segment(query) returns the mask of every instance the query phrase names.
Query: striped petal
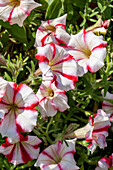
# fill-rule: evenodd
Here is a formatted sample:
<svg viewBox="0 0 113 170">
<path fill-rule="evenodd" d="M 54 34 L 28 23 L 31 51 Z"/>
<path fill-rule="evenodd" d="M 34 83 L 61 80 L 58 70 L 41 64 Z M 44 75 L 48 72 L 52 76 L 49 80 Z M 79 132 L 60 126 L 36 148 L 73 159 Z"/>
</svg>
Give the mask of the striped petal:
<svg viewBox="0 0 113 170">
<path fill-rule="evenodd" d="M 70 39 L 70 35 L 65 31 L 66 23 L 66 18 L 67 14 L 64 15 L 58 18 L 46 21 L 42 21 L 41 25 L 40 26 L 37 30 L 35 43 L 35 47 L 43 46 L 47 45 L 47 44 L 52 42 L 58 45 L 60 45 L 62 46 L 63 44 L 65 47 Z"/>
<path fill-rule="evenodd" d="M 2 19 L 4 21 L 8 21 L 11 25 L 16 23 L 20 26 L 24 25 L 23 24 L 23 22 L 30 13 L 32 9 L 36 8 L 37 7 L 42 5 L 37 3 L 33 0 L 23 0 L 15 1 L 17 0 L 12 1 L 8 0 L 2 1 L 4 0 L 0 0 L 0 19 Z"/>
<path fill-rule="evenodd" d="M 26 163 L 26 162 L 37 158 L 39 154 L 39 145 L 41 142 L 42 141 L 35 136 L 28 136 L 24 137 L 21 135 L 20 134 L 21 138 L 14 142 L 14 139 L 12 138 L 6 138 L 6 143 L 3 143 L 0 147 L 0 153 L 4 154 L 7 158 L 7 161 L 13 163 L 15 165 L 22 163 Z"/>
<path fill-rule="evenodd" d="M 100 148 L 104 148 L 107 146 L 106 139 L 107 135 L 108 137 L 108 128 L 109 128 L 111 124 L 110 125 L 109 119 L 107 115 L 103 110 L 99 109 L 97 110 L 97 114 L 93 115 L 93 117 L 90 117 L 89 120 L 89 124 L 91 127 L 91 129 L 86 133 L 85 140 L 91 143 L 89 145 L 88 147 L 92 154 L 95 151 L 96 147 L 97 143 L 98 144 Z"/>
<path fill-rule="evenodd" d="M 84 74 L 89 71 L 91 72 L 95 72 L 99 70 L 100 68 L 104 66 L 104 60 L 106 56 L 106 50 L 105 46 L 107 45 L 107 42 L 103 41 L 103 37 L 101 36 L 96 36 L 92 31 L 88 32 L 84 31 L 86 30 L 84 29 L 79 32 L 79 33 L 75 35 L 71 35 L 71 38 L 68 44 L 69 49 L 68 49 L 69 54 L 73 56 L 78 62 L 78 66 L 79 64 L 84 70 Z M 83 72 L 82 72 L 78 75 L 81 76 L 83 75 Z"/>
<path fill-rule="evenodd" d="M 0 101 L 2 99 L 6 91 L 6 87 L 8 83 L 8 82 L 1 77 L 0 78 Z"/>
<path fill-rule="evenodd" d="M 63 144 L 61 144 L 61 141 L 59 141 L 55 144 L 51 145 L 43 151 L 42 152 L 39 156 L 37 162 L 36 161 L 35 166 L 39 166 L 41 169 L 45 170 L 49 169 L 48 170 L 52 169 L 59 170 L 63 169 L 68 170 L 69 170 L 70 165 L 71 165 L 71 169 L 74 170 L 80 169 L 78 168 L 80 167 L 76 166 L 76 163 L 74 159 L 75 147 L 75 141 L 73 140 L 69 140 L 71 141 L 67 141 L 68 145 L 68 147 L 63 141 Z"/>
<path fill-rule="evenodd" d="M 38 94 L 36 94 L 39 99 L 39 110 L 43 117 L 49 116 L 53 116 L 57 113 L 57 109 L 58 110 L 62 112 L 68 108 L 69 108 L 68 104 L 67 103 L 67 95 L 66 97 L 65 92 L 57 88 L 54 83 L 51 83 L 51 81 L 46 81 L 44 82 L 43 82 L 39 88 L 38 92 L 36 93 Z"/>
<path fill-rule="evenodd" d="M 49 77 L 53 76 L 53 78 L 55 82 L 55 84 L 59 89 L 69 91 L 67 90 L 74 89 L 75 85 L 73 84 L 78 80 L 77 77 L 77 66 L 76 62 L 73 58 L 73 57 L 69 55 L 65 49 L 52 43 L 49 44 L 43 47 L 38 48 L 38 54 L 37 52 L 36 57 L 39 61 L 39 66 L 41 70 L 44 75 L 44 76 Z M 45 51 L 47 52 L 44 52 Z"/>
</svg>

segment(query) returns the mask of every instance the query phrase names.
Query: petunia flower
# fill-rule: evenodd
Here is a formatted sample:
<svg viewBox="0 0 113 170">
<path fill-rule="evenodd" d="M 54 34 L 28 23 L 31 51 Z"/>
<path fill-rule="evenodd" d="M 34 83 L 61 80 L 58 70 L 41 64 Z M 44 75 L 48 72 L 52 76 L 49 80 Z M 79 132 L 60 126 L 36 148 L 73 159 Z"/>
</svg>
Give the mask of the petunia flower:
<svg viewBox="0 0 113 170">
<path fill-rule="evenodd" d="M 24 25 L 23 24 L 23 22 L 30 13 L 32 9 L 36 8 L 37 7 L 42 5 L 38 3 L 37 3 L 33 0 L 0 0 L 0 19 L 2 19 L 4 21 L 8 21 L 11 25 L 16 23 L 20 26 Z"/>
<path fill-rule="evenodd" d="M 66 47 L 68 42 L 70 38 L 70 35 L 66 32 L 65 27 L 66 29 L 66 18 L 67 14 L 64 15 L 58 18 L 46 21 L 42 21 L 41 25 L 40 26 L 37 30 L 36 35 L 35 45 L 36 47 L 41 46 L 43 46 L 47 44 L 52 42 L 58 45 L 64 45 L 62 46 Z"/>
<path fill-rule="evenodd" d="M 90 130 L 86 133 L 85 138 L 86 141 L 90 142 L 89 146 L 88 144 L 88 147 L 92 154 L 95 150 L 97 145 L 98 144 L 100 148 L 105 149 L 103 148 L 107 147 L 106 138 L 108 135 L 108 128 L 109 128 L 111 124 L 110 125 L 109 119 L 107 115 L 103 110 L 99 109 L 97 110 L 97 114 L 93 115 L 93 117 L 90 116 L 89 118 L 89 122 Z"/>
<path fill-rule="evenodd" d="M 7 87 L 8 82 L 1 77 L 0 78 L 0 102 L 1 100 L 5 94 L 6 90 L 6 85 Z"/>
<path fill-rule="evenodd" d="M 98 163 L 98 168 L 97 166 L 95 170 L 109 170 L 107 169 L 112 170 L 113 168 L 113 153 L 108 157 L 104 157 L 100 159 Z"/>
<path fill-rule="evenodd" d="M 97 110 L 97 114 L 94 114 L 92 118 L 90 115 L 89 119 L 89 123 L 85 126 L 79 129 L 78 129 L 71 133 L 64 135 L 64 138 L 85 138 L 86 141 L 90 142 L 89 146 L 88 144 L 88 147 L 92 154 L 95 150 L 97 145 L 98 144 L 100 148 L 103 148 L 107 146 L 106 139 L 107 135 L 108 137 L 108 132 L 107 132 L 109 127 L 110 127 L 111 123 L 110 125 L 109 119 L 107 115 L 103 110 L 99 109 Z"/>
<path fill-rule="evenodd" d="M 31 132 L 33 128 L 36 124 L 38 114 L 36 109 L 34 108 L 38 103 L 38 99 L 32 89 L 25 84 L 22 84 L 17 87 L 18 86 L 14 83 L 13 82 L 9 82 L 7 86 L 6 91 L 4 96 L 0 102 L 0 119 L 1 117 L 0 124 L 0 132 L 2 135 L 3 138 L 5 136 L 10 137 L 14 137 L 18 135 L 19 131 L 27 132 Z"/>
<path fill-rule="evenodd" d="M 23 135 L 19 135 L 14 138 L 10 138 L 8 137 L 6 138 L 6 142 L 1 145 L 0 148 L 0 153 L 1 153 L 7 157 L 7 161 L 14 164 L 15 165 L 22 163 L 27 163 L 27 161 L 30 161 L 34 159 L 37 159 L 39 154 L 39 145 L 41 142 L 41 141 L 38 137 L 34 136 L 26 136 L 24 137 Z"/>
<path fill-rule="evenodd" d="M 97 22 L 92 26 L 86 29 L 86 32 L 93 31 L 91 32 L 99 34 L 100 33 L 105 35 L 107 32 L 108 26 L 109 28 L 110 20 L 104 20 L 103 22 L 101 18 L 99 18 Z"/>
<path fill-rule="evenodd" d="M 55 80 L 55 84 L 59 89 L 67 91 L 67 90 L 74 89 L 75 87 L 75 81 L 77 81 L 77 67 L 75 59 L 70 55 L 67 52 L 64 48 L 59 46 L 52 43 L 50 43 L 43 47 L 38 47 L 38 52 L 35 57 L 39 60 L 39 65 L 40 69 L 45 77 L 46 77 L 46 81 L 48 79 L 53 79 L 54 82 Z"/>
<path fill-rule="evenodd" d="M 79 67 L 80 65 L 81 71 L 79 74 L 79 76 L 81 76 L 87 72 L 88 72 L 88 69 L 91 72 L 95 72 L 99 70 L 100 68 L 104 66 L 104 60 L 106 56 L 106 50 L 105 46 L 107 45 L 107 42 L 103 41 L 103 37 L 101 36 L 97 36 L 92 32 L 86 32 L 85 29 L 82 29 L 79 33 L 75 35 L 71 35 L 71 38 L 68 44 L 68 47 L 70 47 L 69 51 L 68 51 L 70 55 L 72 55 L 78 62 Z"/>
<path fill-rule="evenodd" d="M 55 144 L 51 145 L 47 148 L 41 152 L 36 163 L 35 162 L 35 166 L 39 166 L 41 169 L 42 170 L 70 170 L 71 167 L 71 170 L 76 170 L 80 168 L 76 165 L 75 159 L 74 161 L 75 145 L 75 141 L 73 140 L 68 141 L 70 140 L 67 141 L 68 146 L 67 146 L 64 141 L 62 145 L 60 140 Z"/>
<path fill-rule="evenodd" d="M 113 104 L 107 101 L 103 100 L 102 107 L 102 108 L 108 115 L 111 122 L 113 122 Z M 100 92 L 102 93 L 103 98 L 108 99 L 109 99 L 113 100 L 113 94 L 112 94 L 108 92 L 107 93 L 105 97 L 104 96 L 104 91 Z"/>
<path fill-rule="evenodd" d="M 62 112 L 68 108 L 69 108 L 69 105 L 67 103 L 67 96 L 65 95 L 65 91 L 59 89 L 54 85 L 55 84 L 50 82 L 52 81 L 43 81 L 39 88 L 39 89 L 36 95 L 37 95 L 37 96 L 39 100 L 39 104 L 38 106 L 39 110 L 43 117 L 50 116 L 54 116 L 57 112 L 58 109 L 61 113 Z"/>
</svg>

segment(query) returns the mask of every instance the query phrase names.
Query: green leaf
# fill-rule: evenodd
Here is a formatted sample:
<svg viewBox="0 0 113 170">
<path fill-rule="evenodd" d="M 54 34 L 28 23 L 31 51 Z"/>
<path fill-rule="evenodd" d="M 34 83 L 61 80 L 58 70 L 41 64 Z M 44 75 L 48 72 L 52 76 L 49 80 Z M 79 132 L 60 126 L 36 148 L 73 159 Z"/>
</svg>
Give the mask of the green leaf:
<svg viewBox="0 0 113 170">
<path fill-rule="evenodd" d="M 60 16 L 61 12 L 62 5 L 61 0 L 55 0 L 48 6 L 45 17 L 46 21 L 48 19 L 56 18 Z"/>
<path fill-rule="evenodd" d="M 17 40 L 23 43 L 27 43 L 27 40 L 26 31 L 24 27 L 20 27 L 16 24 L 13 25 L 9 28 L 7 29 L 8 31 L 12 36 L 13 37 Z"/>
<path fill-rule="evenodd" d="M 82 8 L 85 6 L 86 2 L 86 0 L 81 0 L 83 1 L 77 0 L 71 0 L 74 6 L 81 7 L 79 8 L 83 7 Z"/>
<path fill-rule="evenodd" d="M 11 77 L 9 76 L 7 72 L 5 72 L 5 75 L 4 75 L 7 80 L 8 81 L 12 81 Z"/>
</svg>

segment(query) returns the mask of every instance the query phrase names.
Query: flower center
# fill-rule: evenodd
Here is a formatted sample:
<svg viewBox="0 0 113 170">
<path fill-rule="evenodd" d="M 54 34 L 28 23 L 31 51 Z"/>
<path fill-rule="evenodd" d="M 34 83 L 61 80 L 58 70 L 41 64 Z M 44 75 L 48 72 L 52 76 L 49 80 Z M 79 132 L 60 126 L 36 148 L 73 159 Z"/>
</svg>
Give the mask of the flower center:
<svg viewBox="0 0 113 170">
<path fill-rule="evenodd" d="M 56 31 L 56 28 L 54 26 L 48 25 L 47 24 L 46 29 L 51 31 L 54 32 Z"/>
<path fill-rule="evenodd" d="M 18 108 L 16 104 L 15 103 L 11 103 L 13 104 L 10 104 L 10 109 L 13 111 L 17 111 Z"/>
<path fill-rule="evenodd" d="M 92 51 L 85 49 L 87 50 L 82 51 L 84 52 L 86 57 L 89 58 L 90 58 L 91 52 Z"/>
<path fill-rule="evenodd" d="M 10 0 L 10 5 L 12 6 L 16 5 L 18 7 L 20 4 L 20 0 Z"/>
<path fill-rule="evenodd" d="M 55 96 L 54 95 L 54 91 L 52 89 L 48 89 L 48 95 L 51 97 Z"/>
</svg>

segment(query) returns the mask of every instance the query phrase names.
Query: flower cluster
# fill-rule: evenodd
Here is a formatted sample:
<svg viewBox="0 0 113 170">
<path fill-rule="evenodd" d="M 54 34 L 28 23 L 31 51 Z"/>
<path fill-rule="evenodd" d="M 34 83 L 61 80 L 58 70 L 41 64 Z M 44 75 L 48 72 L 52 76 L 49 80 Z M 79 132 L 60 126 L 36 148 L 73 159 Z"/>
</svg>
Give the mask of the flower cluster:
<svg viewBox="0 0 113 170">
<path fill-rule="evenodd" d="M 42 82 L 36 94 L 33 91 L 30 87 L 25 84 L 20 84 L 19 86 L 13 82 L 9 82 L 0 77 L 0 132 L 2 137 L 6 137 L 6 142 L 0 145 L 0 153 L 4 154 L 7 158 L 7 160 L 15 165 L 35 159 L 37 159 L 35 166 L 39 167 L 43 170 L 58 170 L 56 169 L 65 170 L 75 170 L 80 169 L 76 164 L 74 157 L 75 149 L 75 142 L 76 138 L 84 138 L 89 143 L 88 148 L 92 154 L 95 150 L 97 145 L 101 148 L 107 147 L 106 138 L 108 135 L 108 129 L 110 126 L 109 117 L 104 111 L 110 114 L 110 119 L 111 121 L 113 116 L 112 109 L 113 105 L 103 100 L 103 110 L 99 109 L 97 110 L 97 114 L 89 117 L 89 123 L 81 129 L 78 129 L 74 132 L 64 135 L 64 138 L 75 138 L 75 140 L 66 140 L 66 143 L 59 140 L 56 143 L 49 146 L 39 154 L 39 145 L 42 141 L 37 137 L 28 135 L 23 137 L 23 133 L 32 131 L 37 124 L 38 113 L 36 107 L 38 104 L 39 111 L 43 118 L 48 117 L 52 117 L 56 115 L 58 111 L 62 112 L 71 107 L 67 104 L 68 100 L 65 92 L 75 88 L 75 82 L 78 81 L 78 77 L 84 75 L 89 71 L 93 73 L 97 71 L 104 66 L 104 60 L 106 56 L 106 48 L 107 42 L 103 40 L 103 36 L 96 36 L 92 30 L 82 29 L 79 33 L 70 36 L 66 31 L 66 18 L 67 14 L 66 14 L 58 18 L 46 21 L 43 21 L 37 30 L 36 35 L 35 46 L 37 50 L 35 57 L 39 62 L 39 68 L 35 74 L 42 73 Z M 17 23 L 21 27 L 25 19 L 30 13 L 32 9 L 41 5 L 31 0 L 0 0 L 0 19 L 7 21 L 11 24 Z M 102 158 L 99 162 L 99 167 L 95 169 L 101 169 L 102 165 L 106 163 L 107 158 Z M 105 97 L 111 99 L 113 95 L 108 93 Z M 105 167 L 111 168 L 111 163 L 107 166 Z"/>
</svg>

